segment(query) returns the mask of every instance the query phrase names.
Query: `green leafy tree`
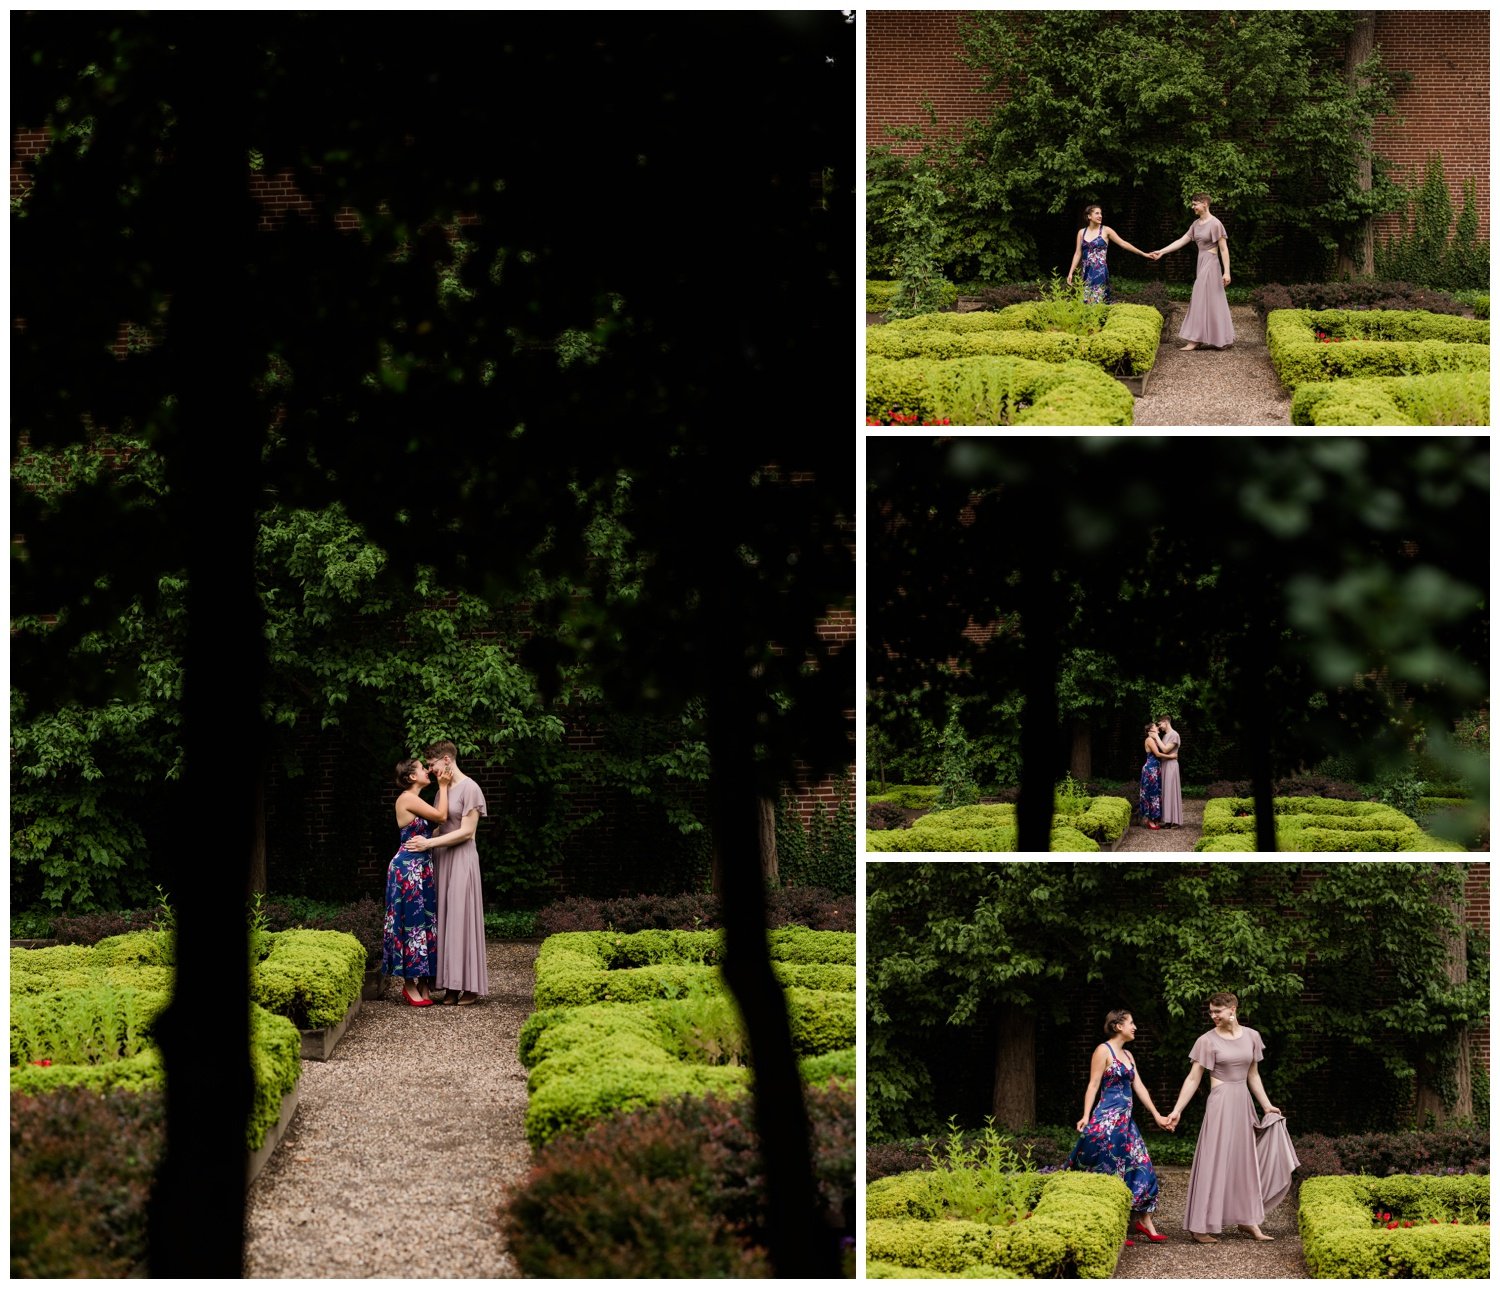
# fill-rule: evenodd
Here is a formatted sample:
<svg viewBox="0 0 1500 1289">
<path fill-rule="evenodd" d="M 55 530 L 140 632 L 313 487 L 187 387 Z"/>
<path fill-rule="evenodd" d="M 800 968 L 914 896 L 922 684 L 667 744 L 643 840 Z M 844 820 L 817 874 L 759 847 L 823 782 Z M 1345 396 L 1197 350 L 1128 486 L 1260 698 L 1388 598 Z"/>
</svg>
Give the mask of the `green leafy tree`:
<svg viewBox="0 0 1500 1289">
<path fill-rule="evenodd" d="M 971 773 L 969 743 L 961 722 L 956 704 L 951 710 L 942 737 L 942 757 L 939 768 L 940 791 L 934 807 L 939 811 L 977 803 L 980 793 Z"/>
<path fill-rule="evenodd" d="M 984 11 L 966 13 L 959 23 L 964 61 L 984 74 L 983 90 L 1005 92 L 952 145 L 933 147 L 907 175 L 941 164 L 950 199 L 947 217 L 988 224 L 991 237 L 1016 249 L 1039 245 L 1041 263 L 1025 262 L 1026 278 L 1068 259 L 1082 202 L 1098 200 L 1138 246 L 1176 238 L 1190 218 L 1186 205 L 1194 192 L 1205 189 L 1231 220 L 1238 267 L 1249 277 L 1270 247 L 1292 248 L 1293 270 L 1317 277 L 1371 215 L 1399 207 L 1399 192 L 1375 158 L 1373 184 L 1362 191 L 1358 172 L 1374 117 L 1392 111 L 1392 83 L 1375 55 L 1351 80 L 1339 53 L 1357 15 L 1331 11 Z M 964 274 L 977 265 L 954 243 L 952 271 Z M 896 199 L 876 193 L 874 220 Z"/>
<path fill-rule="evenodd" d="M 1488 242 L 1478 239 L 1479 222 L 1473 180 L 1465 181 L 1463 207 L 1450 240 L 1453 212 L 1441 153 L 1429 154 L 1422 179 L 1402 213 L 1400 233 L 1379 242 L 1375 259 L 1377 276 L 1438 287 L 1484 289 L 1488 287 Z"/>
</svg>

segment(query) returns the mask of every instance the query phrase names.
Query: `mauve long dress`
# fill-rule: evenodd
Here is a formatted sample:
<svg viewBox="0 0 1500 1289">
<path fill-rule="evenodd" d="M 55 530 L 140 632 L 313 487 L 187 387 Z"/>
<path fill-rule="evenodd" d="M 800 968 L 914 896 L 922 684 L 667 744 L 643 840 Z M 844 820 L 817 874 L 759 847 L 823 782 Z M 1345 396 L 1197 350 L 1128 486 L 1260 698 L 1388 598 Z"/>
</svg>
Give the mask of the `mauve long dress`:
<svg viewBox="0 0 1500 1289">
<path fill-rule="evenodd" d="M 1191 1171 L 1185 1205 L 1184 1228 L 1193 1233 L 1220 1233 L 1226 1225 L 1263 1223 L 1269 1194 L 1278 1204 L 1290 1187 L 1290 1168 L 1297 1166 L 1294 1153 L 1289 1166 L 1274 1137 L 1266 1145 L 1280 1162 L 1264 1177 L 1257 1147 L 1257 1125 L 1247 1078 L 1252 1066 L 1260 1061 L 1265 1048 L 1257 1031 L 1243 1026 L 1237 1039 L 1226 1038 L 1215 1029 L 1198 1038 L 1189 1056 L 1221 1082 L 1210 1090 Z"/>
<path fill-rule="evenodd" d="M 1222 278 L 1223 270 L 1217 249 L 1219 240 L 1225 236 L 1224 225 L 1212 215 L 1207 221 L 1194 221 L 1188 232 L 1199 250 L 1196 277 L 1189 308 L 1180 329 L 1179 338 L 1185 341 L 1218 347 L 1230 345 L 1234 340 L 1234 331 Z"/>
<path fill-rule="evenodd" d="M 1176 758 L 1160 760 L 1161 774 L 1161 794 L 1162 804 L 1161 823 L 1181 825 L 1183 821 L 1180 766 Z M 1175 751 L 1181 743 L 1180 736 L 1172 729 L 1161 741 L 1163 751 Z"/>
<path fill-rule="evenodd" d="M 459 844 L 430 850 L 436 870 L 438 907 L 436 988 L 487 995 L 488 985 L 480 868 L 476 842 L 472 838 Z M 481 817 L 488 813 L 482 790 L 474 780 L 466 777 L 450 787 L 448 795 L 448 819 L 437 826 L 433 834 L 439 837 L 457 830 L 468 813 L 476 809 Z"/>
</svg>

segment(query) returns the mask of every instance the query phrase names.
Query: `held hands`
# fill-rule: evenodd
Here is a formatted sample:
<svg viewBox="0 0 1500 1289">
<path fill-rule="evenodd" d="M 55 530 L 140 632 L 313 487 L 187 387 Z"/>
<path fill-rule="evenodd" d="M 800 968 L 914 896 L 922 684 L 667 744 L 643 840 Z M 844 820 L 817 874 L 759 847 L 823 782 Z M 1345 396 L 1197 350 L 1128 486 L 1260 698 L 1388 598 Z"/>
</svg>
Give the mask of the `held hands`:
<svg viewBox="0 0 1500 1289">
<path fill-rule="evenodd" d="M 1171 1115 L 1163 1117 L 1159 1113 L 1154 1115 L 1159 1126 L 1169 1131 L 1174 1130 L 1180 1118 L 1180 1113 L 1174 1111 Z"/>
<path fill-rule="evenodd" d="M 1161 251 L 1153 251 L 1146 254 L 1146 258 L 1153 261 L 1157 260 L 1161 257 L 1162 253 Z"/>
</svg>

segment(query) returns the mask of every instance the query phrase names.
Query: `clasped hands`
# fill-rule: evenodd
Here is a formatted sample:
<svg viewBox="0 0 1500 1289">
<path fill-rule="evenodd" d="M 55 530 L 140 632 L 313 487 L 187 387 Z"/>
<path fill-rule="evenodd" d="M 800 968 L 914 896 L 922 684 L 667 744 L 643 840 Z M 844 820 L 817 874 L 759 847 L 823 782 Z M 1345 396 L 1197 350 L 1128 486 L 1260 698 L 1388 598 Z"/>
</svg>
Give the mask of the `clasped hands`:
<svg viewBox="0 0 1500 1289">
<path fill-rule="evenodd" d="M 1174 1130 L 1180 1120 L 1180 1112 L 1176 1112 L 1164 1117 L 1157 1113 L 1153 1112 L 1153 1115 L 1159 1127 L 1161 1127 L 1170 1131 Z"/>
</svg>

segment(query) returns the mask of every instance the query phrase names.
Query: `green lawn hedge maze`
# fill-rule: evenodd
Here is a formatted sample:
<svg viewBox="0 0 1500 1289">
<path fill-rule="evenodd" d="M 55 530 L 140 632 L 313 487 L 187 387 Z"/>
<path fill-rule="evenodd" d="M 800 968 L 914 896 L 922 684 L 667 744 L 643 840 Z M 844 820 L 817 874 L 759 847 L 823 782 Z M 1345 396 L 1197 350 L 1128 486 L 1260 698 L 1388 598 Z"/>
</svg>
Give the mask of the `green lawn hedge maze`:
<svg viewBox="0 0 1500 1289">
<path fill-rule="evenodd" d="M 1489 425 L 1489 376 L 1487 371 L 1466 371 L 1407 376 L 1358 378 L 1301 384 L 1293 394 L 1290 419 L 1294 425 Z"/>
<path fill-rule="evenodd" d="M 1047 363 L 1006 355 L 977 356 L 951 359 L 891 359 L 872 354 L 866 363 L 867 416 L 880 418 L 894 411 L 913 415 L 930 424 L 945 418 L 956 425 L 1131 425 L 1134 402 L 1129 390 L 1094 365 L 1065 357 Z"/>
<path fill-rule="evenodd" d="M 1441 840 L 1422 831 L 1416 822 L 1391 806 L 1370 802 L 1346 801 L 1312 797 L 1274 798 L 1278 850 L 1331 852 L 1464 851 L 1463 846 Z M 1255 851 L 1254 803 L 1252 798 L 1217 798 L 1206 802 L 1202 838 L 1194 849 L 1204 852 Z"/>
<path fill-rule="evenodd" d="M 1016 806 L 1012 804 L 964 806 L 952 810 L 934 811 L 915 820 L 911 828 L 866 832 L 866 850 L 872 852 L 974 852 L 1015 850 L 1017 846 Z M 1072 810 L 1060 802 L 1053 820 L 1050 851 L 1092 852 L 1113 849 L 1129 825 L 1131 810 L 1129 801 L 1121 797 L 1091 798 L 1082 812 Z"/>
<path fill-rule="evenodd" d="M 1282 382 L 1291 391 L 1309 382 L 1355 377 L 1396 377 L 1429 373 L 1489 370 L 1489 322 L 1412 310 L 1291 310 L 1272 310 L 1266 321 L 1268 352 Z M 1318 338 L 1318 332 L 1337 338 L 1328 343 Z"/>
<path fill-rule="evenodd" d="M 1304 1258 L 1314 1277 L 1354 1279 L 1385 1278 L 1459 1278 L 1488 1280 L 1490 1267 L 1489 1176 L 1480 1174 L 1449 1177 L 1344 1175 L 1308 1178 L 1300 1187 L 1299 1222 Z M 1388 1213 L 1392 1223 L 1380 1222 L 1379 1216 Z"/>
<path fill-rule="evenodd" d="M 871 1278 L 1107 1278 L 1113 1275 L 1131 1211 L 1129 1191 L 1118 1177 L 1070 1171 L 1036 1179 L 1031 1217 L 1004 1226 L 951 1218 L 943 1211 L 933 1172 L 925 1171 L 878 1179 L 869 1184 L 866 1200 L 867 1275 Z"/>
<path fill-rule="evenodd" d="M 543 942 L 536 962 L 536 1011 L 522 1026 L 519 1049 L 521 1061 L 529 1070 L 526 1133 L 534 1148 L 561 1132 L 580 1129 L 607 1115 L 653 1105 L 679 1095 L 739 1094 L 749 1087 L 748 1050 L 738 1012 L 719 971 L 724 939 L 720 932 L 647 931 L 627 935 L 608 932 L 559 933 Z M 824 1082 L 833 1077 L 852 1079 L 855 1071 L 854 934 L 789 928 L 768 933 L 774 968 L 784 983 L 794 1045 L 806 1082 Z"/>
</svg>

